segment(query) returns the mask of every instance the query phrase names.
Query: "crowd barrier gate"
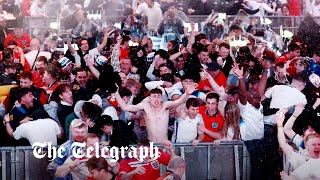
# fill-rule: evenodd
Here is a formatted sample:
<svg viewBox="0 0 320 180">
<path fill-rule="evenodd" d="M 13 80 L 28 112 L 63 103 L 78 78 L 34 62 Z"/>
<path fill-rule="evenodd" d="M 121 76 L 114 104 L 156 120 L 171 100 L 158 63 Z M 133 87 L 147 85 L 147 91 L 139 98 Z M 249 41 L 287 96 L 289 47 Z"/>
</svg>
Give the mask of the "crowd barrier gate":
<svg viewBox="0 0 320 180">
<path fill-rule="evenodd" d="M 249 179 L 250 169 L 250 158 L 243 142 L 228 142 L 218 145 L 214 145 L 211 143 L 201 143 L 196 147 L 194 147 L 190 144 L 174 144 L 176 154 L 185 159 L 186 163 L 186 169 L 184 177 L 185 180 L 192 180 L 197 179 L 201 180 L 210 179 L 228 180 L 232 179 L 239 180 L 245 180 Z M 33 155 L 33 151 L 31 147 L 1 147 L 0 150 L 1 154 L 0 158 L 1 164 L 1 174 L 0 176 L 2 180 L 48 180 L 55 178 L 46 171 L 47 166 L 50 162 L 48 158 L 40 159 L 36 159 Z M 166 172 L 165 166 L 161 166 L 161 174 Z"/>
</svg>

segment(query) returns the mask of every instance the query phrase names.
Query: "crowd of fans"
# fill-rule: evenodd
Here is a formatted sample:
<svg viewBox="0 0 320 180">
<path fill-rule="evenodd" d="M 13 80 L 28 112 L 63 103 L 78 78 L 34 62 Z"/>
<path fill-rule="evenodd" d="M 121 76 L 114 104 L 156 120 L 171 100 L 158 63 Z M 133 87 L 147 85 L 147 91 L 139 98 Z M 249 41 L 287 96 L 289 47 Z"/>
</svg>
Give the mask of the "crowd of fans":
<svg viewBox="0 0 320 180">
<path fill-rule="evenodd" d="M 91 1 L 76 5 L 72 2 L 60 8 L 67 8 L 65 14 L 75 14 L 77 20 L 74 29 L 67 30 L 66 35 L 67 52 L 58 51 L 55 47 L 51 47 L 51 51 L 43 51 L 40 41 L 36 38 L 31 39 L 18 22 L 11 33 L 6 27 L 6 20 L 0 16 L 1 35 L 0 74 L 0 94 L 5 91 L 0 108 L 3 124 L 0 129 L 1 137 L 0 146 L 29 146 L 37 142 L 50 142 L 54 145 L 63 146 L 66 150 L 63 157 L 58 157 L 49 164 L 48 170 L 58 178 L 73 179 L 169 179 L 181 179 L 185 168 L 185 161 L 175 153 L 172 143 L 191 143 L 195 146 L 202 142 L 218 144 L 225 141 L 244 141 L 250 155 L 252 171 L 250 179 L 307 179 L 313 177 L 320 178 L 318 168 L 320 152 L 320 90 L 320 47 L 312 48 L 297 35 L 292 38 L 285 53 L 279 56 L 267 44 L 262 47 L 251 41 L 245 46 L 235 48 L 229 44 L 231 38 L 241 34 L 249 37 L 247 32 L 236 22 L 231 25 L 221 40 L 217 38 L 210 41 L 206 35 L 196 30 L 192 21 L 190 34 L 182 24 L 189 20 L 182 9 L 178 10 L 179 3 L 145 1 L 133 1 L 133 13 L 148 16 L 147 33 L 142 37 L 132 37 L 113 27 L 95 28 L 85 23 L 84 10 L 88 8 L 103 8 L 112 3 L 125 6 L 119 1 L 106 1 L 101 4 Z M 157 160 L 146 159 L 142 162 L 128 156 L 117 162 L 98 157 L 77 159 L 72 154 L 73 142 L 86 142 L 86 149 L 97 143 L 101 146 L 121 147 L 135 144 L 141 147 L 148 147 L 150 142 L 161 143 L 165 149 Z M 21 8 L 22 14 L 45 16 L 54 11 L 46 11 L 41 8 L 60 1 L 38 0 L 31 5 L 30 10 Z M 254 13 L 264 13 L 261 8 L 270 13 L 276 13 L 277 4 L 272 2 L 271 7 L 259 1 L 245 1 L 242 7 Z M 155 51 L 150 34 L 166 35 L 167 50 L 159 49 Z M 188 7 L 186 14 L 195 14 L 201 5 L 209 2 L 203 1 L 194 1 L 197 8 Z M 174 20 L 176 31 L 171 35 L 165 28 L 168 20 Z M 290 165 L 290 170 L 282 172 L 282 151 Z M 168 172 L 160 177 L 160 163 L 168 166 Z M 296 1 L 292 0 L 287 5 L 291 14 L 290 6 Z M 77 42 L 77 50 L 72 44 L 73 40 Z M 129 45 L 133 40 L 138 46 Z"/>
</svg>

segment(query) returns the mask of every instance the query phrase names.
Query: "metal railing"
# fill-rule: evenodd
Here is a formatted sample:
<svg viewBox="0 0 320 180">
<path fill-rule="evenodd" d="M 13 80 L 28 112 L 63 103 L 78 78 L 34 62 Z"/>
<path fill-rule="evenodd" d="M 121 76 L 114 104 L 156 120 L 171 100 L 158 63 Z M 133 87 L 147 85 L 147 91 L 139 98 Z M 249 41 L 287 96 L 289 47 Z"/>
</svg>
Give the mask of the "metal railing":
<svg viewBox="0 0 320 180">
<path fill-rule="evenodd" d="M 244 180 L 249 179 L 250 169 L 250 162 L 248 153 L 243 142 L 226 142 L 219 145 L 215 145 L 207 143 L 201 143 L 196 147 L 194 147 L 190 144 L 174 144 L 176 154 L 181 156 L 186 162 L 186 169 L 184 179 L 188 180 L 199 179 L 209 179 L 230 180 L 228 179 Z M 55 179 L 46 170 L 48 164 L 50 163 L 48 159 L 36 159 L 33 155 L 33 151 L 31 147 L 2 147 L 0 150 L 1 154 L 0 158 L 1 164 L 1 172 L 0 176 L 2 180 L 40 180 L 47 179 L 45 180 Z M 161 166 L 161 174 L 166 171 L 165 166 Z"/>
</svg>

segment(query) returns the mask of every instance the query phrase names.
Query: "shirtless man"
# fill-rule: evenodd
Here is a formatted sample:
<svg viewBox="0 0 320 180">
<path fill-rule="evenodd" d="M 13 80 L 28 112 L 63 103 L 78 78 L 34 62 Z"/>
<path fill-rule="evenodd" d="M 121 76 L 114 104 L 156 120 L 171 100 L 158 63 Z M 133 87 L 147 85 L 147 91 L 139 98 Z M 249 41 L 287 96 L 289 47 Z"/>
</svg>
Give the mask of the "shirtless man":
<svg viewBox="0 0 320 180">
<path fill-rule="evenodd" d="M 114 95 L 116 99 L 122 110 L 126 111 L 135 112 L 142 110 L 146 113 L 146 127 L 148 134 L 148 140 L 157 143 L 161 143 L 165 140 L 168 140 L 167 131 L 168 133 L 169 110 L 171 108 L 173 108 L 185 103 L 191 93 L 192 94 L 196 89 L 196 86 L 187 86 L 184 94 L 178 99 L 174 101 L 167 101 L 162 104 L 162 91 L 156 88 L 150 91 L 150 97 L 149 102 L 142 102 L 136 105 L 129 105 L 124 102 L 117 91 Z"/>
</svg>

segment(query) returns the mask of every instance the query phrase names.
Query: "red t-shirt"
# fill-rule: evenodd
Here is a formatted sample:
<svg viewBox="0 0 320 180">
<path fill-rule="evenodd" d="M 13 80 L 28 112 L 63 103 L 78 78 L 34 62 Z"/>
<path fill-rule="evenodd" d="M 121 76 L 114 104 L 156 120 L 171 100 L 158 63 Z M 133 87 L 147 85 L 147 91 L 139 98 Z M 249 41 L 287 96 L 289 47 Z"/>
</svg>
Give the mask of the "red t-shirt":
<svg viewBox="0 0 320 180">
<path fill-rule="evenodd" d="M 207 129 L 213 132 L 218 132 L 222 130 L 224 124 L 224 120 L 220 113 L 219 112 L 214 116 L 209 116 L 206 112 L 206 108 L 205 106 L 201 106 L 199 109 L 199 113 L 202 115 L 205 127 Z M 202 142 L 213 142 L 215 139 L 206 134 Z"/>
<path fill-rule="evenodd" d="M 296 68 L 294 67 L 295 61 L 292 61 L 289 65 L 289 66 L 286 71 L 291 75 L 294 75 L 296 72 Z M 287 56 L 287 54 L 285 54 L 280 57 L 276 59 L 275 63 L 278 63 L 283 62 L 285 64 L 290 60 Z"/>
<path fill-rule="evenodd" d="M 167 166 L 170 160 L 170 155 L 164 152 L 159 149 L 160 154 L 161 153 L 159 158 L 158 159 L 142 165 L 145 169 L 146 171 L 145 173 L 141 175 L 137 174 L 134 174 L 131 179 L 132 180 L 152 180 L 156 179 L 160 177 L 160 163 L 165 165 Z M 135 158 L 129 158 L 127 155 L 125 158 L 120 161 L 120 166 L 119 175 L 122 172 L 128 173 L 136 169 L 137 168 L 132 165 L 129 164 L 135 163 L 139 163 L 140 161 Z"/>
<path fill-rule="evenodd" d="M 35 72 L 32 72 L 33 77 L 32 82 L 33 80 L 33 85 L 40 88 L 46 86 L 45 82 L 43 82 L 43 75 L 40 75 L 37 71 L 33 71 Z"/>
<path fill-rule="evenodd" d="M 226 81 L 227 79 L 225 75 L 220 71 L 219 75 L 215 78 L 214 79 L 215 82 L 221 87 L 221 86 L 226 87 Z M 207 79 L 203 81 L 202 79 L 198 84 L 198 89 L 201 91 L 205 90 L 204 89 L 204 87 L 209 87 L 212 91 L 213 89 L 210 84 L 208 80 Z"/>
<path fill-rule="evenodd" d="M 15 37 L 13 32 L 9 34 L 8 35 L 5 40 L 4 45 L 6 47 L 8 46 L 8 42 L 11 40 L 15 40 L 13 41 L 17 42 L 17 46 L 21 47 L 22 48 L 29 47 L 30 45 L 30 41 L 31 41 L 30 37 L 27 33 L 23 33 L 22 37 L 20 38 Z"/>
<path fill-rule="evenodd" d="M 289 16 L 301 16 L 301 5 L 299 1 L 300 0 L 292 0 L 288 1 L 288 4 Z"/>
<path fill-rule="evenodd" d="M 124 49 L 120 47 L 120 60 L 121 60 L 128 57 L 129 55 L 129 50 Z"/>
</svg>

